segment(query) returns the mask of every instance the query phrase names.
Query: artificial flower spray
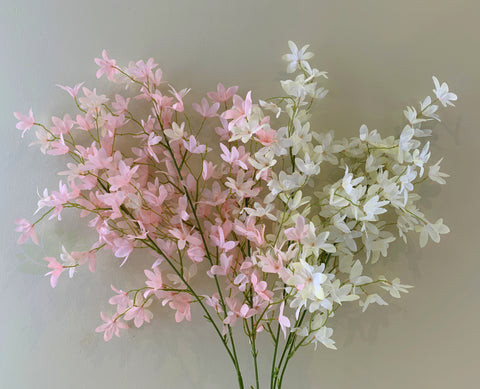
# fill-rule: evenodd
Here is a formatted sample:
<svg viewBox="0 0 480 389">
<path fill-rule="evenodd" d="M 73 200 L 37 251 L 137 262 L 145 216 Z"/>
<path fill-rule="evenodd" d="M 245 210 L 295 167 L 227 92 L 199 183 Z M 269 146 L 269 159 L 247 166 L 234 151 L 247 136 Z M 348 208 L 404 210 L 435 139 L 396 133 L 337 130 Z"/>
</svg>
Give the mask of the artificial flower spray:
<svg viewBox="0 0 480 389">
<path fill-rule="evenodd" d="M 424 125 L 439 120 L 438 107 L 451 105 L 458 98 L 434 77 L 433 95 L 425 97 L 418 107 L 408 106 L 405 111 L 405 123 L 399 137 L 386 137 L 362 124 L 355 137 L 336 139 L 332 131 L 322 133 L 310 119 L 313 108 L 328 94 L 324 86 L 328 75 L 309 64 L 313 54 L 289 41 L 290 53 L 283 56 L 292 77 L 282 81 L 278 96 L 257 100 L 253 90 L 241 95 L 237 86 L 227 87 L 221 84 L 197 103 L 187 103 L 189 89 L 178 90 L 163 79 L 162 71 L 152 59 L 121 66 L 104 51 L 97 62 L 97 78 L 105 77 L 112 83 L 126 85 L 125 93 L 109 97 L 80 84 L 71 87 L 61 86 L 77 104 L 77 113 L 52 118 L 50 124 L 37 123 L 30 108 L 28 115 L 15 113 L 22 135 L 35 126 L 36 144 L 44 154 L 70 156 L 57 190 L 45 190 L 39 200 L 34 221 L 16 220 L 20 244 L 30 239 L 38 245 L 35 225 L 43 220 L 61 219 L 64 208 L 74 208 L 99 237 L 82 251 L 72 251 L 67 247 L 45 259 L 52 288 L 67 274 L 71 277 L 85 267 L 95 273 L 97 258 L 107 249 L 119 260 L 111 266 L 123 265 L 134 251 L 142 249 L 142 260 L 135 264 L 144 268 L 145 282 L 128 291 L 121 285 L 111 286 L 112 296 L 101 313 L 102 324 L 95 329 L 108 341 L 131 327 L 140 327 L 153 320 L 152 303 L 170 308 L 176 322 L 191 321 L 191 305 L 197 304 L 229 357 L 239 388 L 259 388 L 265 375 L 271 389 L 281 389 L 288 363 L 297 351 L 310 345 L 336 349 L 332 326 L 341 306 L 354 302 L 364 311 L 372 304 L 387 305 L 387 297 L 398 298 L 410 288 L 398 279 L 377 274 L 375 265 L 388 256 L 389 246 L 398 238 L 406 243 L 411 233 L 418 233 L 421 247 L 430 239 L 437 243 L 448 230 L 442 219 L 425 215 L 418 206 L 418 186 L 427 179 L 443 185 L 448 175 L 440 171 L 441 159 L 432 163 L 428 138 L 433 131 Z M 238 347 L 251 347 L 251 365 L 238 361 Z M 270 358 L 270 371 L 258 370 L 258 358 Z M 271 339 L 271 348 L 258 348 L 258 337 Z"/>
</svg>

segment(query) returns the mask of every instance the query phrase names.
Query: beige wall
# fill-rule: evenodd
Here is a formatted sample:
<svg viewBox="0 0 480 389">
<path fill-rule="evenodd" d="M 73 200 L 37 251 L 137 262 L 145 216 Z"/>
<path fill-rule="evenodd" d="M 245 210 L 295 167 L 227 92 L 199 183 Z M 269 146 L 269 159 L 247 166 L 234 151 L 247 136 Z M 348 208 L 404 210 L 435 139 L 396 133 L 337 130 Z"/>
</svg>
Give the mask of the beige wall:
<svg viewBox="0 0 480 389">
<path fill-rule="evenodd" d="M 71 107 L 55 83 L 71 85 L 82 80 L 93 86 L 95 67 L 93 60 L 105 47 L 119 61 L 155 56 L 169 80 L 179 87 L 193 87 L 195 96 L 214 88 L 219 79 L 227 84 L 240 84 L 243 92 L 254 88 L 256 99 L 277 93 L 284 66 L 279 57 L 287 51 L 286 40 L 312 44 L 315 65 L 329 72 L 328 87 L 331 91 L 314 120 L 320 130 L 335 129 L 342 135 L 356 134 L 362 123 L 392 135 L 401 129 L 403 107 L 414 104 L 432 90 L 431 75 L 447 81 L 459 98 L 457 107 L 442 114 L 444 121 L 434 128 L 433 159 L 445 156 L 443 169 L 451 175 L 446 187 L 425 188 L 424 208 L 429 215 L 442 217 L 453 231 L 438 245 L 430 244 L 421 252 L 416 241 L 393 251 L 386 271 L 416 286 L 405 298 L 361 315 L 358 308 L 338 313 L 335 324 L 338 351 L 308 349 L 294 359 L 285 388 L 477 388 L 480 338 L 478 331 L 480 263 L 478 254 L 479 210 L 479 160 L 480 134 L 478 126 L 480 71 L 478 1 L 415 0 L 397 1 L 166 1 L 89 1 L 0 1 L 0 115 L 3 138 L 0 144 L 2 160 L 0 289 L 0 388 L 179 388 L 235 388 L 229 364 L 209 327 L 198 319 L 192 324 L 174 325 L 171 312 L 155 308 L 155 322 L 106 344 L 93 330 L 100 322 L 99 311 L 107 309 L 110 283 L 128 287 L 136 276 L 134 260 L 121 270 L 108 258 L 100 262 L 95 278 L 84 272 L 71 280 L 61 279 L 55 291 L 50 289 L 41 256 L 58 254 L 60 241 L 80 247 L 84 238 L 78 238 L 73 223 L 41 227 L 43 246 L 16 246 L 13 219 L 20 216 L 30 217 L 36 207 L 36 190 L 55 185 L 55 172 L 62 169 L 58 161 L 26 148 L 32 137 L 21 140 L 11 112 L 32 107 L 42 121 Z"/>
</svg>

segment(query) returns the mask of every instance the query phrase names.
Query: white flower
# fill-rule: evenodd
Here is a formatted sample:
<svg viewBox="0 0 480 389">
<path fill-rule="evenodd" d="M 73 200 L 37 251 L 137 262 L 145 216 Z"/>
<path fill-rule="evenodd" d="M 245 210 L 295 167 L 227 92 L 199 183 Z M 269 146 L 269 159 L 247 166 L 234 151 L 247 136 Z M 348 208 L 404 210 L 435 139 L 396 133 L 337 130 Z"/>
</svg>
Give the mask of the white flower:
<svg viewBox="0 0 480 389">
<path fill-rule="evenodd" d="M 378 294 L 374 293 L 375 294 L 369 294 L 365 300 L 366 301 L 359 301 L 359 302 L 360 307 L 363 307 L 362 312 L 366 312 L 365 311 L 371 303 L 376 303 L 380 305 L 388 305 L 388 303 L 383 300 Z"/>
<path fill-rule="evenodd" d="M 439 81 L 438 80 L 434 75 L 432 78 L 434 82 L 435 86 L 435 88 L 433 91 L 438 99 L 442 104 L 445 108 L 448 105 L 454 106 L 454 104 L 450 101 L 456 101 L 457 99 L 457 95 L 449 91 L 448 85 L 444 82 L 440 85 Z"/>
<path fill-rule="evenodd" d="M 363 266 L 362 266 L 360 261 L 358 259 L 351 268 L 349 280 L 354 286 L 358 286 L 369 283 L 373 281 L 370 277 L 361 275 L 363 271 Z M 355 293 L 355 287 L 354 289 L 354 295 Z"/>
<path fill-rule="evenodd" d="M 382 141 L 380 135 L 377 130 L 375 130 L 369 131 L 367 126 L 363 124 L 360 128 L 359 132 L 360 134 L 359 138 L 363 141 L 369 143 L 373 145 L 382 145 Z"/>
<path fill-rule="evenodd" d="M 399 292 L 408 293 L 408 292 L 407 288 L 411 288 L 414 286 L 400 284 L 400 278 L 396 278 L 390 283 L 386 281 L 385 280 L 385 284 L 380 287 L 388 291 L 392 297 L 396 298 L 400 298 L 401 296 Z"/>
<path fill-rule="evenodd" d="M 268 126 L 264 124 L 260 124 L 260 121 L 257 119 L 252 119 L 248 121 L 243 121 L 239 123 L 239 126 L 234 126 L 230 128 L 231 134 L 229 141 L 230 143 L 236 140 L 240 140 L 244 143 L 247 143 L 255 133 L 264 128 Z"/>
<path fill-rule="evenodd" d="M 309 154 L 306 153 L 303 160 L 299 158 L 295 158 L 295 164 L 298 169 L 307 176 L 318 175 L 320 172 L 320 168 L 319 164 L 317 164 L 311 161 Z"/>
<path fill-rule="evenodd" d="M 364 180 L 365 177 L 360 177 L 353 179 L 353 174 L 349 172 L 348 166 L 346 166 L 344 176 L 342 180 L 342 186 L 345 191 L 347 194 L 351 194 L 352 191 L 354 187 Z"/>
<path fill-rule="evenodd" d="M 292 152 L 295 156 L 301 149 L 306 150 L 307 145 L 311 143 L 312 138 L 312 134 L 310 130 L 310 123 L 308 122 L 302 125 L 300 121 L 294 118 L 294 130 L 292 135 L 290 139 L 292 140 L 293 145 Z"/>
<path fill-rule="evenodd" d="M 424 146 L 421 152 L 420 153 L 419 149 L 415 149 L 412 155 L 412 162 L 417 166 L 420 168 L 420 172 L 419 176 L 421 177 L 423 175 L 424 169 L 423 165 L 429 160 L 431 153 L 429 152 L 428 151 L 430 143 L 428 141 Z"/>
<path fill-rule="evenodd" d="M 306 52 L 309 46 L 310 45 L 305 45 L 299 50 L 295 43 L 292 41 L 288 41 L 288 45 L 291 51 L 291 53 L 283 55 L 282 59 L 289 62 L 287 69 L 287 73 L 292 73 L 297 70 L 298 66 L 305 67 L 307 63 L 306 60 L 310 59 L 315 55 L 311 52 Z"/>
<path fill-rule="evenodd" d="M 283 192 L 298 188 L 303 184 L 303 178 L 299 172 L 294 172 L 293 174 L 289 175 L 282 170 L 279 174 L 278 179 L 273 178 L 267 185 L 270 190 L 272 195 L 275 196 L 280 193 Z"/>
<path fill-rule="evenodd" d="M 307 300 L 323 300 L 325 297 L 325 292 L 322 285 L 328 278 L 326 274 L 323 273 L 325 267 L 324 263 L 317 267 L 312 266 L 303 260 L 301 260 L 290 265 L 293 270 L 293 275 L 287 281 L 287 285 L 293 286 L 298 292 L 296 296 L 302 303 L 302 305 L 306 305 Z"/>
<path fill-rule="evenodd" d="M 278 162 L 272 157 L 271 153 L 266 152 L 265 154 L 262 150 L 268 151 L 264 148 L 259 151 L 260 152 L 255 153 L 254 158 L 250 157 L 248 159 L 249 162 L 257 171 L 255 178 L 257 180 L 261 177 L 263 173 L 267 171 Z"/>
<path fill-rule="evenodd" d="M 420 109 L 421 107 L 421 112 L 423 116 L 427 117 L 440 121 L 439 117 L 435 113 L 438 109 L 438 105 L 432 104 L 431 96 L 427 96 L 421 104 Z M 424 120 L 426 119 L 422 119 L 422 121 Z"/>
<path fill-rule="evenodd" d="M 432 180 L 435 181 L 440 184 L 446 184 L 446 182 L 443 177 L 449 177 L 449 175 L 440 171 L 440 164 L 443 159 L 442 157 L 436 164 L 429 167 L 428 177 Z"/>
<path fill-rule="evenodd" d="M 407 106 L 407 109 L 403 111 L 404 115 L 407 119 L 409 123 L 413 126 L 415 124 L 420 123 L 426 120 L 419 117 L 415 108 L 410 106 Z"/>
<path fill-rule="evenodd" d="M 304 65 L 304 69 L 308 75 L 308 78 L 305 80 L 308 82 L 316 78 L 323 77 L 327 79 L 328 79 L 327 72 L 325 71 L 319 71 L 319 70 L 315 68 L 311 68 L 310 64 L 307 62 L 306 61 Z"/>
<path fill-rule="evenodd" d="M 327 239 L 330 233 L 329 231 L 325 231 L 317 235 L 315 232 L 315 226 L 311 222 L 309 226 L 310 230 L 308 236 L 302 240 L 302 244 L 304 244 L 305 248 L 314 253 L 318 258 L 320 249 L 326 252 L 331 253 L 335 253 L 336 249 L 334 245 L 330 243 L 327 243 Z"/>
<path fill-rule="evenodd" d="M 310 197 L 303 197 L 302 191 L 298 190 L 295 194 L 293 198 L 288 198 L 284 199 L 282 195 L 281 197 L 283 201 L 287 203 L 288 209 L 291 210 L 295 210 L 303 205 L 307 204 L 310 200 Z"/>
<path fill-rule="evenodd" d="M 399 149 L 399 153 L 398 155 L 400 163 L 403 163 L 403 151 L 407 152 L 412 149 L 420 147 L 420 143 L 418 140 L 412 139 L 415 133 L 415 129 L 408 125 L 403 129 L 399 139 L 399 143 L 398 145 Z"/>
<path fill-rule="evenodd" d="M 285 92 L 290 95 L 298 98 L 303 101 L 307 95 L 314 95 L 316 86 L 315 83 L 307 84 L 305 82 L 305 76 L 303 74 L 296 76 L 295 80 L 287 80 L 281 81 L 281 85 Z"/>
<path fill-rule="evenodd" d="M 346 234 L 349 234 L 351 231 L 347 224 L 345 222 L 346 215 L 338 213 L 336 213 L 331 219 L 331 223 L 337 228 L 341 231 Z"/>
<path fill-rule="evenodd" d="M 420 232 L 419 241 L 420 247 L 425 247 L 429 237 L 435 242 L 438 243 L 440 240 L 440 234 L 445 234 L 450 232 L 449 227 L 443 224 L 443 220 L 444 219 L 440 218 L 433 224 L 429 222 L 415 227 L 415 231 Z"/>
<path fill-rule="evenodd" d="M 271 111 L 275 114 L 277 119 L 280 115 L 282 111 L 281 107 L 272 102 L 267 102 L 263 100 L 259 100 L 259 102 L 260 106 L 266 109 Z"/>
<path fill-rule="evenodd" d="M 316 350 L 317 342 L 323 343 L 322 344 L 328 348 L 336 350 L 338 348 L 334 345 L 335 341 L 331 339 L 332 333 L 333 335 L 333 330 L 332 328 L 328 328 L 323 326 L 318 330 L 314 332 L 314 338 L 315 348 Z"/>
<path fill-rule="evenodd" d="M 379 201 L 379 197 L 380 196 L 376 195 L 372 197 L 364 204 L 363 209 L 366 215 L 361 220 L 371 221 L 375 221 L 376 219 L 376 215 L 385 213 L 387 210 L 383 208 L 381 208 L 385 205 L 389 204 L 389 200 Z"/>
<path fill-rule="evenodd" d="M 331 283 L 330 295 L 334 301 L 341 305 L 344 301 L 353 301 L 359 299 L 359 296 L 354 294 L 350 294 L 351 290 L 352 292 L 353 285 L 349 283 L 344 284 L 346 285 L 340 286 L 342 282 L 338 279 L 335 279 L 335 281 Z"/>
<path fill-rule="evenodd" d="M 313 137 L 321 144 L 314 147 L 314 153 L 319 154 L 318 159 L 321 161 L 327 161 L 334 165 L 338 164 L 338 158 L 334 155 L 344 150 L 344 146 L 333 141 L 334 137 L 333 131 L 329 131 L 326 133 L 313 133 Z"/>
<path fill-rule="evenodd" d="M 389 232 L 384 230 L 380 230 L 377 235 L 370 233 L 367 234 L 364 239 L 364 243 L 366 252 L 367 262 L 371 259 L 372 263 L 376 263 L 380 257 L 381 253 L 385 258 L 387 255 L 389 244 L 395 240 L 395 237 Z"/>
<path fill-rule="evenodd" d="M 314 95 L 313 93 L 312 98 L 317 99 L 323 99 L 328 93 L 330 91 L 322 87 L 321 87 L 317 89 L 316 88 Z"/>
<path fill-rule="evenodd" d="M 267 204 L 264 208 L 260 203 L 256 202 L 254 204 L 254 208 L 249 208 L 247 207 L 243 209 L 249 216 L 261 217 L 265 217 L 264 216 L 273 221 L 275 221 L 278 219 L 270 212 L 275 209 L 273 205 L 271 204 Z"/>
<path fill-rule="evenodd" d="M 408 166 L 404 174 L 399 178 L 400 186 L 400 192 L 404 192 L 404 201 L 403 205 L 407 204 L 408 198 L 408 192 L 412 192 L 414 188 L 413 181 L 416 178 L 417 174 L 416 170 L 413 169 L 412 166 Z"/>
</svg>

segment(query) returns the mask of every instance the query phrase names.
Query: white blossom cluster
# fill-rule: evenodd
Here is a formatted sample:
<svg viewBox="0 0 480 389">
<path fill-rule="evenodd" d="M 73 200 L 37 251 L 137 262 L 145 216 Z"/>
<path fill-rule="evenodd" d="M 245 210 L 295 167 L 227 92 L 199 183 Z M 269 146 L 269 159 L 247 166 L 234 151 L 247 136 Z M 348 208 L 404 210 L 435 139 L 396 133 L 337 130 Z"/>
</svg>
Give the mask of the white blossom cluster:
<svg viewBox="0 0 480 389">
<path fill-rule="evenodd" d="M 250 156 L 250 162 L 257 170 L 257 176 L 268 170 L 272 173 L 264 205 L 258 203 L 248 212 L 259 217 L 268 213 L 271 220 L 277 221 L 272 235 L 266 241 L 272 243 L 269 250 L 258 249 L 256 253 L 260 266 L 270 266 L 274 257 L 286 270 L 277 272 L 283 281 L 285 298 L 290 307 L 296 309 L 296 325 L 290 328 L 306 339 L 306 343 L 321 343 L 330 348 L 335 348 L 331 335 L 333 330 L 324 325 L 343 302 L 357 300 L 364 312 L 370 304 L 388 305 L 381 293 L 386 290 L 392 297 L 398 298 L 412 286 L 401 284 L 399 279 L 388 280 L 382 276 L 374 276 L 375 263 L 388 255 L 389 246 L 398 236 L 407 242 L 407 233 L 413 231 L 419 233 L 420 246 L 424 247 L 429 239 L 439 243 L 440 235 L 450 232 L 442 219 L 430 221 L 417 205 L 421 197 L 414 189 L 426 179 L 443 185 L 448 175 L 440 171 L 441 159 L 431 164 L 430 142 L 424 140 L 433 132 L 429 129 L 422 128 L 424 124 L 439 119 L 437 112 L 440 103 L 445 107 L 457 99 L 445 83 L 440 84 L 434 76 L 434 96 L 424 98 L 419 107 L 407 107 L 404 112 L 407 122 L 399 136 L 382 137 L 379 132 L 362 125 L 358 136 L 348 139 L 335 139 L 333 131 L 320 133 L 310 121 L 310 109 L 315 101 L 323 99 L 328 92 L 319 83 L 327 74 L 311 67 L 308 61 L 314 55 L 307 51 L 308 45 L 299 50 L 293 42 L 289 42 L 291 53 L 283 56 L 288 63 L 287 72 L 296 75 L 292 79 L 281 81 L 285 96 L 259 102 L 264 110 L 273 112 L 276 117 L 288 121 L 288 125 L 276 131 L 274 140 Z M 254 106 L 248 122 L 254 129 L 264 120 L 261 110 Z M 244 125 L 237 131 L 234 127 L 235 138 L 246 142 L 251 135 Z M 322 171 L 328 171 L 328 178 L 335 177 L 336 171 L 338 179 L 327 183 Z M 291 167 L 287 166 L 282 160 L 290 161 Z M 307 318 L 300 314 L 308 311 Z M 368 273 L 363 267 L 368 263 Z"/>
</svg>

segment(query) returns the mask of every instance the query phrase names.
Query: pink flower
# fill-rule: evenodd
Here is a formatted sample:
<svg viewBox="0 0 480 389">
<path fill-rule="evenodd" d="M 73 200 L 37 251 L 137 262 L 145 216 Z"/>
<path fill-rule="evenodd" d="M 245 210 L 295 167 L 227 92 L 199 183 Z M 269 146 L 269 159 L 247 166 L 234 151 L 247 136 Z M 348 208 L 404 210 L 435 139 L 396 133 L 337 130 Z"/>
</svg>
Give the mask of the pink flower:
<svg viewBox="0 0 480 389">
<path fill-rule="evenodd" d="M 92 115 L 90 114 L 86 114 L 85 117 L 79 114 L 76 116 L 76 120 L 77 128 L 88 132 L 89 131 L 94 128 L 94 124 L 93 122 Z"/>
<path fill-rule="evenodd" d="M 224 320 L 223 323 L 227 325 L 233 326 L 238 318 L 238 317 L 242 316 L 240 311 L 241 307 L 241 303 L 237 298 L 231 297 L 226 297 L 225 300 L 230 310 L 227 312 L 227 316 Z"/>
<path fill-rule="evenodd" d="M 251 276 L 251 282 L 255 292 L 262 298 L 267 301 L 270 301 L 272 296 L 273 296 L 273 292 L 268 290 L 267 289 L 268 284 L 264 281 L 260 281 L 260 279 L 257 271 L 255 270 L 253 274 Z"/>
<path fill-rule="evenodd" d="M 95 58 L 95 62 L 99 67 L 100 65 L 100 69 L 98 69 L 96 73 L 96 77 L 99 78 L 105 73 L 106 73 L 108 80 L 113 81 L 113 77 L 118 71 L 115 67 L 116 61 L 109 58 L 109 56 L 106 50 L 102 50 L 102 58 L 104 59 Z"/>
<path fill-rule="evenodd" d="M 112 338 L 114 334 L 118 337 L 120 337 L 120 329 L 129 329 L 128 325 L 119 319 L 117 315 L 110 317 L 102 312 L 100 314 L 102 319 L 105 323 L 96 328 L 95 330 L 97 333 L 104 332 L 104 341 L 108 341 Z"/>
<path fill-rule="evenodd" d="M 191 298 L 189 294 L 183 293 L 179 293 L 173 297 L 173 300 L 169 303 L 169 307 L 177 311 L 175 315 L 175 319 L 177 323 L 178 323 L 184 320 L 191 321 L 190 300 Z"/>
<path fill-rule="evenodd" d="M 248 240 L 255 243 L 258 246 L 263 246 L 265 243 L 264 233 L 265 231 L 265 225 L 258 227 L 255 224 L 256 218 L 253 216 L 248 216 L 245 221 L 245 224 L 238 220 L 239 219 L 235 220 L 234 228 L 235 232 L 242 236 L 246 236 Z"/>
<path fill-rule="evenodd" d="M 58 135 L 62 134 L 66 134 L 70 132 L 75 122 L 71 119 L 70 115 L 66 114 L 63 119 L 63 120 L 57 117 L 53 116 L 52 117 L 52 121 L 54 125 L 51 129 L 50 129 L 52 133 Z"/>
<path fill-rule="evenodd" d="M 162 274 L 158 267 L 153 268 L 153 272 L 148 270 L 144 270 L 144 272 L 148 279 L 149 280 L 145 282 L 147 286 L 153 289 L 153 291 L 149 289 L 145 295 L 146 298 L 151 292 L 159 290 L 163 288 Z"/>
<path fill-rule="evenodd" d="M 178 200 L 178 204 L 177 213 L 183 221 L 187 221 L 190 217 L 190 216 L 187 211 L 188 204 L 187 197 L 185 196 L 180 196 Z"/>
<path fill-rule="evenodd" d="M 125 320 L 130 320 L 134 319 L 134 323 L 137 328 L 141 327 L 145 322 L 149 323 L 153 317 L 152 311 L 144 309 L 149 306 L 152 302 L 152 300 L 148 300 L 144 303 L 140 303 L 142 304 L 138 306 L 133 306 L 128 310 L 124 316 Z"/>
<path fill-rule="evenodd" d="M 184 146 L 187 150 L 193 154 L 201 154 L 205 152 L 206 151 L 206 147 L 205 145 L 197 144 L 197 141 L 194 135 L 191 135 L 188 142 L 184 140 L 183 141 Z"/>
<path fill-rule="evenodd" d="M 230 138 L 230 131 L 228 125 L 228 121 L 224 118 L 221 115 L 219 118 L 222 125 L 222 127 L 216 127 L 215 130 L 216 134 L 220 137 L 219 140 L 222 141 L 229 140 Z"/>
<path fill-rule="evenodd" d="M 28 116 L 25 115 L 19 112 L 14 112 L 14 115 L 19 122 L 16 124 L 16 128 L 20 130 L 22 130 L 22 132 L 21 136 L 23 137 L 26 131 L 30 129 L 35 123 L 33 116 L 32 108 L 30 108 Z"/>
<path fill-rule="evenodd" d="M 84 83 L 83 81 L 82 83 L 76 84 L 73 88 L 66 86 L 64 86 L 57 84 L 58 87 L 64 90 L 68 93 L 75 99 L 77 96 L 80 88 Z"/>
<path fill-rule="evenodd" d="M 36 213 L 41 209 L 46 206 L 51 207 L 55 207 L 55 210 L 49 218 L 49 220 L 56 217 L 61 221 L 61 213 L 63 209 L 65 204 L 71 200 L 79 196 L 79 191 L 77 187 L 71 182 L 72 190 L 70 193 L 67 186 L 63 183 L 61 179 L 59 182 L 59 191 L 53 191 L 49 196 L 46 188 L 44 191 L 43 196 L 38 202 L 38 207 Z"/>
<path fill-rule="evenodd" d="M 146 63 L 142 60 L 138 61 L 132 66 L 128 67 L 128 72 L 137 80 L 141 82 L 145 82 L 149 79 L 153 79 L 154 77 L 153 73 L 153 69 L 159 65 L 155 64 L 153 58 L 149 58 Z"/>
<path fill-rule="evenodd" d="M 266 129 L 262 127 L 262 128 L 258 130 L 255 134 L 255 139 L 263 145 L 268 146 L 274 143 L 275 141 L 276 131 L 270 128 L 266 128 Z"/>
<path fill-rule="evenodd" d="M 203 160 L 202 178 L 206 181 L 214 175 L 216 165 L 213 165 L 213 163 L 209 161 Z"/>
<path fill-rule="evenodd" d="M 22 219 L 17 219 L 14 221 L 17 226 L 14 231 L 21 232 L 22 232 L 22 234 L 19 238 L 17 242 L 17 244 L 21 244 L 25 243 L 28 239 L 29 238 L 31 238 L 34 243 L 38 245 L 38 238 L 36 233 L 34 230 L 34 224 L 30 224 L 25 218 L 20 218 Z"/>
<path fill-rule="evenodd" d="M 242 119 L 247 118 L 251 111 L 252 106 L 251 91 L 249 91 L 246 96 L 245 101 L 238 95 L 233 96 L 234 107 L 229 110 L 225 111 L 222 115 L 225 119 L 233 119 L 229 124 L 229 130 L 235 125 L 241 121 Z"/>
<path fill-rule="evenodd" d="M 162 80 L 163 73 L 161 69 L 160 68 L 156 70 L 154 74 L 152 70 L 153 76 L 151 76 L 151 81 L 152 85 L 156 88 L 158 88 L 162 82 L 161 80 Z"/>
<path fill-rule="evenodd" d="M 228 190 L 226 191 L 222 191 L 220 185 L 217 181 L 214 181 L 212 185 L 212 189 L 206 189 L 204 192 L 204 203 L 207 204 L 214 206 L 222 204 L 227 200 L 228 194 Z"/>
<path fill-rule="evenodd" d="M 204 258 L 206 253 L 204 247 L 200 245 L 190 245 L 189 249 L 187 250 L 187 254 L 192 261 L 196 263 L 202 262 Z"/>
<path fill-rule="evenodd" d="M 119 174 L 115 176 L 109 178 L 108 181 L 111 185 L 110 190 L 113 191 L 117 191 L 122 188 L 129 185 L 131 180 L 132 180 L 133 176 L 138 169 L 140 165 L 137 165 L 131 168 L 122 160 L 120 160 L 118 168 L 119 168 Z"/>
<path fill-rule="evenodd" d="M 130 101 L 130 98 L 125 99 L 124 97 L 116 93 L 115 98 L 116 102 L 112 102 L 112 107 L 117 115 L 123 114 L 127 112 L 128 110 L 128 105 Z"/>
<path fill-rule="evenodd" d="M 51 257 L 47 257 L 43 258 L 43 259 L 49 262 L 48 267 L 49 268 L 54 270 L 51 271 L 46 273 L 45 275 L 51 275 L 50 282 L 50 283 L 53 289 L 57 285 L 58 279 L 61 274 L 64 270 L 65 269 L 55 258 Z"/>
<path fill-rule="evenodd" d="M 118 191 L 113 193 L 106 193 L 102 195 L 97 192 L 97 198 L 103 203 L 111 208 L 112 213 L 111 213 L 109 218 L 114 219 L 122 217 L 122 213 L 121 212 L 120 207 L 123 203 L 127 195 L 121 191 Z"/>
<path fill-rule="evenodd" d="M 110 156 L 108 156 L 106 151 L 104 148 L 96 149 L 95 145 L 87 149 L 83 149 L 79 144 L 77 148 L 85 159 L 87 160 L 85 163 L 85 169 L 90 170 L 110 168 L 112 164 L 113 158 Z"/>
<path fill-rule="evenodd" d="M 50 148 L 47 152 L 48 154 L 53 155 L 62 155 L 66 154 L 70 151 L 68 146 L 66 145 L 62 134 L 61 134 L 59 140 L 52 141 L 50 144 Z"/>
<path fill-rule="evenodd" d="M 248 304 L 244 303 L 240 309 L 240 316 L 245 319 L 251 317 L 257 313 L 256 309 L 250 308 Z"/>
<path fill-rule="evenodd" d="M 169 230 L 169 232 L 173 237 L 177 239 L 177 245 L 179 250 L 183 250 L 185 248 L 186 242 L 190 235 L 190 231 L 186 231 L 183 222 L 181 225 L 181 230 L 177 228 L 176 228 Z"/>
<path fill-rule="evenodd" d="M 147 154 L 150 155 L 158 164 L 159 160 L 157 154 L 153 147 L 154 146 L 158 144 L 162 141 L 162 137 L 152 132 L 152 134 L 151 132 L 147 141 L 146 148 Z"/>
<path fill-rule="evenodd" d="M 285 338 L 286 338 L 286 328 L 290 328 L 291 324 L 289 318 L 283 315 L 285 301 L 282 301 L 280 308 L 278 320 L 279 324 L 280 325 Z"/>
<path fill-rule="evenodd" d="M 94 113 L 99 110 L 104 103 L 108 102 L 109 99 L 104 95 L 97 95 L 96 89 L 95 87 L 92 91 L 85 87 L 83 87 L 82 90 L 85 97 L 81 97 L 78 99 L 81 108 L 88 111 L 90 113 Z"/>
<path fill-rule="evenodd" d="M 286 279 L 290 276 L 283 264 L 282 256 L 277 254 L 278 258 L 278 262 L 269 254 L 268 254 L 264 256 L 259 256 L 263 264 L 262 269 L 263 273 L 271 273 L 278 274 L 282 280 Z"/>
<path fill-rule="evenodd" d="M 113 305 L 117 305 L 117 311 L 119 314 L 124 312 L 132 303 L 131 299 L 129 298 L 128 293 L 123 291 L 124 290 L 118 290 L 112 285 L 111 284 L 111 289 L 118 294 L 110 298 L 108 302 Z"/>
<path fill-rule="evenodd" d="M 211 267 L 210 271 L 206 273 L 213 278 L 213 275 L 221 275 L 226 276 L 229 272 L 230 270 L 233 257 L 232 255 L 228 256 L 224 253 L 223 252 L 220 256 L 219 261 L 220 261 L 220 265 L 215 265 Z"/>
<path fill-rule="evenodd" d="M 125 118 L 124 114 L 119 114 L 121 115 L 116 116 L 109 114 L 102 118 L 105 120 L 102 131 L 103 131 L 103 134 L 107 133 L 109 137 L 113 137 L 114 136 L 117 129 L 123 126 L 125 122 Z"/>
<path fill-rule="evenodd" d="M 167 198 L 168 196 L 168 192 L 165 187 L 166 186 L 160 185 L 157 191 L 156 187 L 153 192 L 151 191 L 145 191 L 143 194 L 144 199 L 150 204 L 155 207 L 160 207 Z"/>
<path fill-rule="evenodd" d="M 204 98 L 202 98 L 201 105 L 201 107 L 199 104 L 195 103 L 192 104 L 192 107 L 205 118 L 213 117 L 217 116 L 217 112 L 220 106 L 219 102 L 212 104 L 211 108 L 208 103 L 208 101 Z"/>
<path fill-rule="evenodd" d="M 82 265 L 88 262 L 89 269 L 92 273 L 95 272 L 96 268 L 96 254 L 90 251 L 76 252 L 75 251 L 71 253 L 71 256 L 77 261 L 79 265 Z"/>
<path fill-rule="evenodd" d="M 124 257 L 124 260 L 120 266 L 123 266 L 127 260 L 134 248 L 134 245 L 132 241 L 124 238 L 118 237 L 113 240 L 112 245 L 112 250 L 117 258 L 121 258 Z"/>
<path fill-rule="evenodd" d="M 234 241 L 226 241 L 225 238 L 225 234 L 224 229 L 220 226 L 213 226 L 212 225 L 210 238 L 214 244 L 226 253 L 231 250 L 236 246 L 238 242 Z"/>
<path fill-rule="evenodd" d="M 236 181 L 232 178 L 228 176 L 225 186 L 229 188 L 236 194 L 238 199 L 242 200 L 246 198 L 254 197 L 258 195 L 262 189 L 261 187 L 254 188 L 252 187 L 259 183 L 248 177 L 245 182 L 245 173 L 241 169 L 237 175 Z"/>
<path fill-rule="evenodd" d="M 211 100 L 219 103 L 227 101 L 233 97 L 237 91 L 238 90 L 238 86 L 233 86 L 229 88 L 228 87 L 227 91 L 222 83 L 218 83 L 217 88 L 217 92 L 208 92 L 207 95 Z"/>
<path fill-rule="evenodd" d="M 242 145 L 238 149 L 233 145 L 231 151 L 224 145 L 220 142 L 220 146 L 223 152 L 224 153 L 220 155 L 223 160 L 233 166 L 237 165 L 238 166 L 245 170 L 249 170 L 244 160 L 248 158 L 248 154 L 245 154 L 245 149 Z"/>
<path fill-rule="evenodd" d="M 207 295 L 203 295 L 204 298 L 205 296 L 205 303 L 213 308 L 214 308 L 217 313 L 223 312 L 222 308 L 221 307 L 219 294 L 216 291 L 211 297 Z"/>
<path fill-rule="evenodd" d="M 296 241 L 300 241 L 306 237 L 308 234 L 309 228 L 310 227 L 305 225 L 305 221 L 303 217 L 302 216 L 298 216 L 296 222 L 296 226 L 294 229 L 293 227 L 285 230 L 285 236 L 290 240 Z"/>
<path fill-rule="evenodd" d="M 171 85 L 170 87 L 170 92 L 174 95 L 177 100 L 177 103 L 172 104 L 172 109 L 179 112 L 184 112 L 184 108 L 183 97 L 191 90 L 187 88 L 180 90 L 178 93 Z"/>
</svg>

